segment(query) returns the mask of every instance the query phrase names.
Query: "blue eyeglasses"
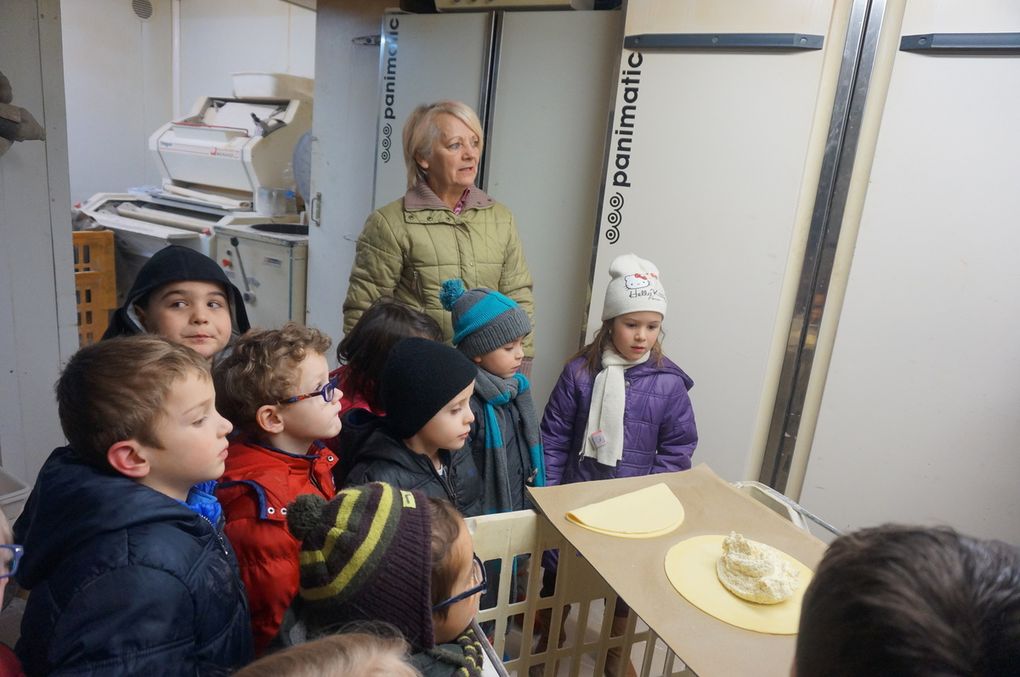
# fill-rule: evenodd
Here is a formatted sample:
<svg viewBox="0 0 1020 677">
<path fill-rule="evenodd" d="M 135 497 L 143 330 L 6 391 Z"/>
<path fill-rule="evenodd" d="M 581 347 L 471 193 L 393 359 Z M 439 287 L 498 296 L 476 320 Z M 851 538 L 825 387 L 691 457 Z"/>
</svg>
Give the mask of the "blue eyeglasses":
<svg viewBox="0 0 1020 677">
<path fill-rule="evenodd" d="M 319 390 L 309 393 L 286 398 L 276 404 L 291 404 L 318 396 L 321 396 L 326 403 L 330 403 L 333 399 L 338 383 L 338 377 L 333 377 Z"/>
<path fill-rule="evenodd" d="M 461 593 L 451 597 L 433 606 L 431 611 L 435 612 L 463 600 L 485 591 L 487 586 L 487 578 L 484 566 L 477 554 L 473 554 L 473 560 L 472 581 L 475 585 Z"/>
<path fill-rule="evenodd" d="M 12 576 L 16 573 L 24 551 L 22 546 L 9 544 L 0 544 L 0 579 L 5 579 Z"/>
</svg>

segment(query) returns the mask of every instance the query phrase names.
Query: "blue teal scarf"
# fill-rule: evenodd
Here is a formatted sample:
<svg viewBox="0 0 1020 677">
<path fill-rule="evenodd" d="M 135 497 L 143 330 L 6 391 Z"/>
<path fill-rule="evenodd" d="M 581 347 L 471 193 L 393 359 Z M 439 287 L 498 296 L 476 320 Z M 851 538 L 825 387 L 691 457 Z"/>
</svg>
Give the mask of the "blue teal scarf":
<svg viewBox="0 0 1020 677">
<path fill-rule="evenodd" d="M 545 486 L 545 470 L 539 423 L 535 413 L 529 380 L 523 375 L 518 373 L 506 380 L 479 367 L 475 391 L 485 402 L 484 410 L 485 422 L 485 445 L 487 457 L 493 460 L 492 467 L 495 472 L 496 503 L 499 513 L 512 509 L 504 438 L 498 409 L 507 406 L 511 401 L 515 401 L 521 416 L 523 438 L 527 445 L 531 465 L 529 486 Z"/>
</svg>

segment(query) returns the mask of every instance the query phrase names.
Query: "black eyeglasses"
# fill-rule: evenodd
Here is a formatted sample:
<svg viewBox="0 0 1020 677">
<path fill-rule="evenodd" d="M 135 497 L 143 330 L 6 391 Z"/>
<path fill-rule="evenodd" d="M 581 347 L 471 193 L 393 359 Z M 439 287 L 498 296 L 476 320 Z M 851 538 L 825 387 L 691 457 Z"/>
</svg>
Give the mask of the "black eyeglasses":
<svg viewBox="0 0 1020 677">
<path fill-rule="evenodd" d="M 5 579 L 13 576 L 16 572 L 24 551 L 22 546 L 7 544 L 0 544 L 0 579 Z"/>
<path fill-rule="evenodd" d="M 462 593 L 451 597 L 433 606 L 431 611 L 435 612 L 458 602 L 485 591 L 487 586 L 487 578 L 484 566 L 477 554 L 473 554 L 473 560 L 472 581 L 476 584 Z"/>
<path fill-rule="evenodd" d="M 334 396 L 338 383 L 338 377 L 333 377 L 319 390 L 309 393 L 286 398 L 276 404 L 291 404 L 318 396 L 321 396 L 326 403 L 330 403 Z"/>
</svg>

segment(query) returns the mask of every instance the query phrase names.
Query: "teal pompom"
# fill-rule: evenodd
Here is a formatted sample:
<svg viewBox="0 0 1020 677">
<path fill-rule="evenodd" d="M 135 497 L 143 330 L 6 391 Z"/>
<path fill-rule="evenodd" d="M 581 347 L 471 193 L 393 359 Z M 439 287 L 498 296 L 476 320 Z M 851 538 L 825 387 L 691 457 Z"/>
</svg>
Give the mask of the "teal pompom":
<svg viewBox="0 0 1020 677">
<path fill-rule="evenodd" d="M 323 497 L 316 494 L 304 494 L 298 496 L 287 508 L 287 523 L 291 532 L 297 539 L 302 540 L 321 526 L 322 512 L 328 503 Z"/>
<path fill-rule="evenodd" d="M 466 291 L 463 281 L 458 278 L 444 280 L 441 285 L 439 296 L 442 305 L 447 311 L 452 311 L 456 302 Z"/>
</svg>

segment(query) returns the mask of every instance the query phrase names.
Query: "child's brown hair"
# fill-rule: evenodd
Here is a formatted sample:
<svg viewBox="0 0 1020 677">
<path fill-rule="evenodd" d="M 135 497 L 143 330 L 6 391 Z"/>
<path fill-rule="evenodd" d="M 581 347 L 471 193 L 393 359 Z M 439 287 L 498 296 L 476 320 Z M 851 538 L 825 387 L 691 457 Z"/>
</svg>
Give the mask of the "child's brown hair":
<svg viewBox="0 0 1020 677">
<path fill-rule="evenodd" d="M 438 341 L 442 340 L 442 330 L 433 318 L 389 297 L 381 297 L 372 303 L 338 345 L 336 355 L 339 364 L 347 366 L 344 387 L 354 393 L 360 394 L 373 409 L 382 409 L 379 387 L 382 371 L 390 351 L 395 344 L 404 338 L 417 337 Z"/>
<path fill-rule="evenodd" d="M 612 327 L 616 318 L 611 318 L 604 321 L 590 343 L 581 348 L 570 360 L 580 357 L 585 358 L 585 367 L 593 376 L 602 370 L 602 355 L 605 350 L 610 349 L 615 351 L 612 338 Z M 650 359 L 655 364 L 660 365 L 663 354 L 661 343 L 662 333 L 661 331 L 650 351 Z"/>
<path fill-rule="evenodd" d="M 197 352 L 154 335 L 139 335 L 113 338 L 80 349 L 68 362 L 55 386 L 61 428 L 72 449 L 87 462 L 104 469 L 112 469 L 107 459 L 107 451 L 116 442 L 133 439 L 148 446 L 161 447 L 155 432 L 160 422 L 166 400 L 174 384 L 193 374 L 209 380 L 209 367 L 205 358 Z"/>
<path fill-rule="evenodd" d="M 216 409 L 237 428 L 249 434 L 258 435 L 259 429 L 255 419 L 259 407 L 280 402 L 291 396 L 296 385 L 297 367 L 310 353 L 325 354 L 331 344 L 331 339 L 320 330 L 290 322 L 279 329 L 251 330 L 236 341 L 230 354 L 215 367 L 213 375 L 216 389 Z"/>
<path fill-rule="evenodd" d="M 796 677 L 869 675 L 920 676 L 1014 676 L 1020 664 L 1020 552 L 1014 547 L 998 541 L 973 539 L 949 529 L 887 525 L 846 534 L 832 543 L 805 594 L 802 606 L 795 661 Z"/>
<path fill-rule="evenodd" d="M 431 524 L 431 604 L 434 606 L 449 598 L 460 573 L 455 567 L 451 554 L 453 545 L 460 533 L 461 529 L 466 527 L 463 517 L 451 503 L 443 499 L 429 498 Z M 446 619 L 450 606 L 432 612 L 437 616 Z"/>
</svg>

